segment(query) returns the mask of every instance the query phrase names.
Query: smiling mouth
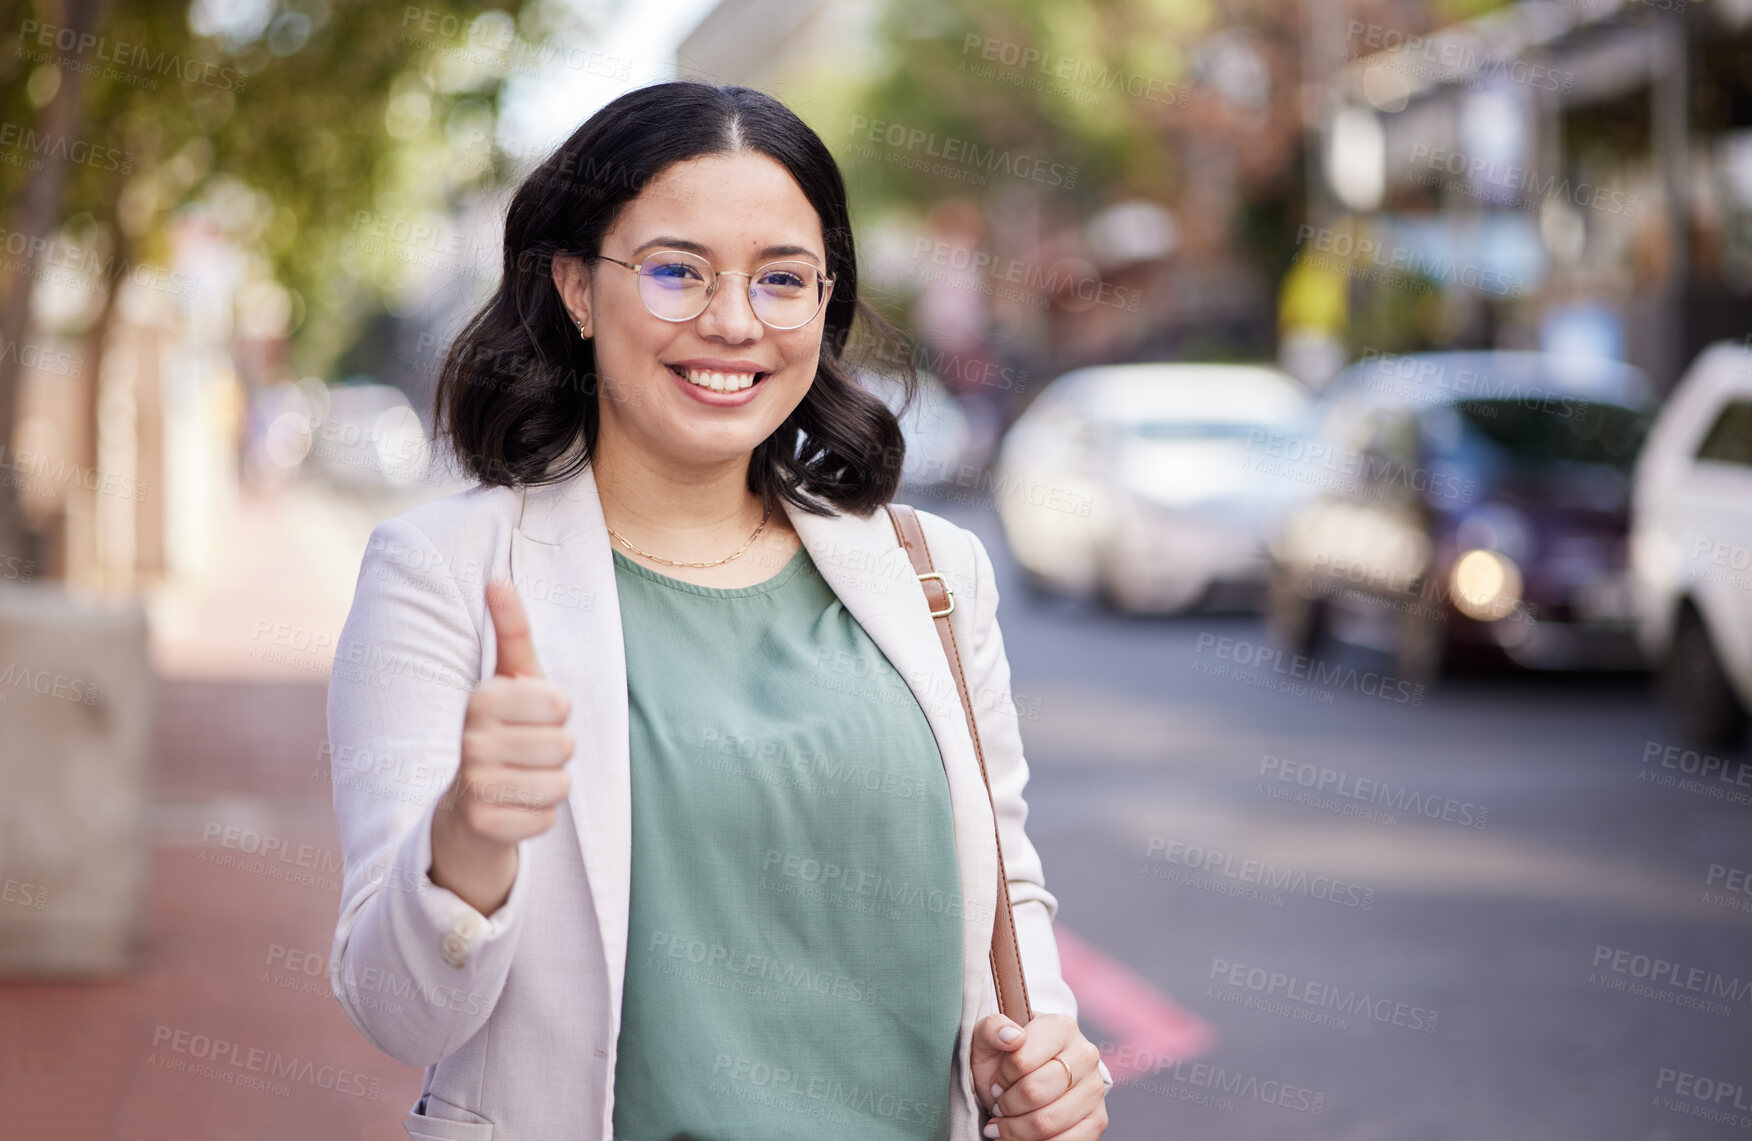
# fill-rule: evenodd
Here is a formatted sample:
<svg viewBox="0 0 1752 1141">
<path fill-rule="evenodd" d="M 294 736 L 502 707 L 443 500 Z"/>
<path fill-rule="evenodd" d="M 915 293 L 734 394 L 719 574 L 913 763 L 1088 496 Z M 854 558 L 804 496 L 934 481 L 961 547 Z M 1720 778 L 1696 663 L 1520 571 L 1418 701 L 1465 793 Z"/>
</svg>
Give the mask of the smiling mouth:
<svg viewBox="0 0 1752 1141">
<path fill-rule="evenodd" d="M 668 364 L 669 370 L 675 375 L 694 385 L 719 392 L 736 392 L 750 387 L 771 375 L 766 372 L 742 373 L 686 368 Z"/>
</svg>

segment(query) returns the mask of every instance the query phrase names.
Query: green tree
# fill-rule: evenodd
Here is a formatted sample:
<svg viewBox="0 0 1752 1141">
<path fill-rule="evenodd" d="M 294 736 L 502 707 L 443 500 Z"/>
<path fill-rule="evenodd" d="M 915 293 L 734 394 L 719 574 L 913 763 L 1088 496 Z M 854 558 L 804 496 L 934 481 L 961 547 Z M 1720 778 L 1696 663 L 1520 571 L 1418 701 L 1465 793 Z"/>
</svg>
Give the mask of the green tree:
<svg viewBox="0 0 1752 1141">
<path fill-rule="evenodd" d="M 141 263 L 164 264 L 172 220 L 192 202 L 220 200 L 231 235 L 290 293 L 297 363 L 313 372 L 335 357 L 393 280 L 391 269 L 348 255 L 347 241 L 361 212 L 445 205 L 445 195 L 492 176 L 490 144 L 507 75 L 532 69 L 552 53 L 554 34 L 585 35 L 555 3 L 425 1 L 417 6 L 350 0 L 266 0 L 261 4 L 174 0 L 40 0 L 13 8 L 6 30 L 16 35 L 11 51 L 0 51 L 0 110 L 39 156 L 38 168 L 0 164 L 0 185 L 12 205 L 8 228 L 29 238 L 62 237 L 99 263 L 97 316 L 83 335 L 83 416 L 89 417 L 119 280 Z M 21 339 L 38 265 L 13 259 L 0 289 L 0 336 Z M 0 448 L 11 446 L 20 373 L 18 353 L 0 355 Z M 14 488 L 0 490 L 0 557 L 26 549 Z M 461 135 L 472 149 L 459 163 L 453 141 Z"/>
</svg>

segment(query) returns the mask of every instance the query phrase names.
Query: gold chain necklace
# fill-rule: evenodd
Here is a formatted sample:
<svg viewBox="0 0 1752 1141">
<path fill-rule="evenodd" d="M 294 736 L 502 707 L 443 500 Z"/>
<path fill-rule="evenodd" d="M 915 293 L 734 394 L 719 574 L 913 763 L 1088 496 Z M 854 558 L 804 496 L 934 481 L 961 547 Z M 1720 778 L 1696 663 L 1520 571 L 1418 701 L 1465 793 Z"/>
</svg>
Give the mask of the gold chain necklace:
<svg viewBox="0 0 1752 1141">
<path fill-rule="evenodd" d="M 762 520 L 743 547 L 730 556 L 711 562 L 679 562 L 666 559 L 640 550 L 612 528 L 608 528 L 609 533 L 630 550 L 644 557 L 665 565 L 696 568 L 708 568 L 723 564 L 733 560 L 748 550 L 767 524 L 771 510 L 769 505 L 763 514 Z"/>
</svg>

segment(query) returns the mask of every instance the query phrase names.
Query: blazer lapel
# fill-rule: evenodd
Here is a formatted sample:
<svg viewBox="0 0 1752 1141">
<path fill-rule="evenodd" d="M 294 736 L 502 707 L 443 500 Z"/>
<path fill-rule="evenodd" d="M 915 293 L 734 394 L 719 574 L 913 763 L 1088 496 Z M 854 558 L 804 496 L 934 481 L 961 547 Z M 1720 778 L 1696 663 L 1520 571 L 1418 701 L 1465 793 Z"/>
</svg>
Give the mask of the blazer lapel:
<svg viewBox="0 0 1752 1141">
<path fill-rule="evenodd" d="M 630 893 L 631 837 L 628 688 L 622 626 L 611 550 L 593 472 L 588 466 L 578 476 L 561 484 L 525 489 L 521 517 L 512 539 L 511 572 L 528 609 L 537 656 L 547 676 L 561 685 L 573 699 L 569 726 L 576 743 L 569 800 L 608 971 L 611 1025 L 618 1029 L 626 955 Z"/>
<path fill-rule="evenodd" d="M 573 696 L 571 727 L 577 744 L 570 801 L 608 969 L 612 1025 L 618 1029 L 627 949 L 631 859 L 630 751 L 625 650 L 611 550 L 593 470 L 588 467 L 566 483 L 524 490 L 520 522 L 512 537 L 511 572 L 530 612 L 533 641 L 546 674 Z M 924 594 L 883 510 L 864 516 L 819 516 L 786 507 L 787 516 L 829 586 L 913 691 L 931 728 L 944 761 L 955 825 L 964 937 L 964 983 L 976 987 L 989 941 L 998 873 L 990 805 L 953 680 Z M 979 999 L 971 988 L 964 995 L 964 1023 Z"/>
</svg>

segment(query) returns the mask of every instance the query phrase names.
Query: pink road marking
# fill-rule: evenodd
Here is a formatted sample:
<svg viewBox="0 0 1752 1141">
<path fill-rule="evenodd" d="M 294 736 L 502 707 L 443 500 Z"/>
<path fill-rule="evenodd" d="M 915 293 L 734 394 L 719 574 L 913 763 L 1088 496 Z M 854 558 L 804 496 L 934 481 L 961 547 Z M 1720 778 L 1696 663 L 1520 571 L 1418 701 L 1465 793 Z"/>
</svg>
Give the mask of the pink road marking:
<svg viewBox="0 0 1752 1141">
<path fill-rule="evenodd" d="M 1104 1043 L 1102 1057 L 1118 1086 L 1180 1060 L 1201 1057 L 1214 1047 L 1215 1033 L 1212 1026 L 1185 1009 L 1123 963 L 1111 957 L 1060 925 L 1054 924 L 1062 974 L 1077 999 L 1080 1017 L 1085 1016 L 1115 1039 Z"/>
</svg>

